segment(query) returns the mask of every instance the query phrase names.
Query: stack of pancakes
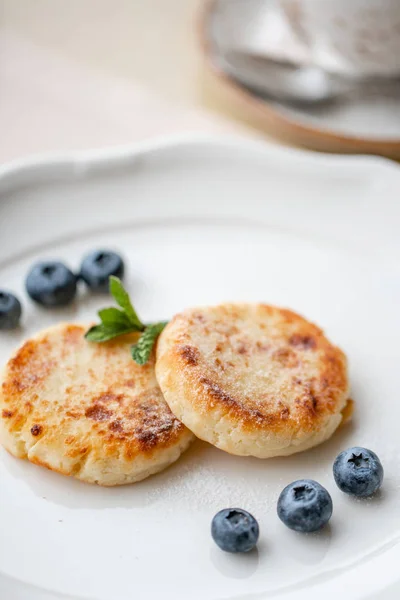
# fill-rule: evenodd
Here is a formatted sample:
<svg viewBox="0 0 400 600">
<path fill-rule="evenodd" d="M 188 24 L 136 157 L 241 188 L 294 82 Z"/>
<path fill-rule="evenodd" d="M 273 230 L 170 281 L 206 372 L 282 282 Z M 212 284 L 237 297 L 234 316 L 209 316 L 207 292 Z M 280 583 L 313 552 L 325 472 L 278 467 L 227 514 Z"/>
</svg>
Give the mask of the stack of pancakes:
<svg viewBox="0 0 400 600">
<path fill-rule="evenodd" d="M 84 481 L 110 486 L 136 482 L 163 469 L 176 460 L 196 436 L 232 454 L 263 458 L 287 455 L 310 448 L 329 438 L 344 419 L 350 405 L 346 358 L 342 351 L 330 343 L 319 328 L 291 311 L 261 304 L 225 304 L 219 306 L 187 310 L 175 316 L 160 336 L 156 350 L 147 365 L 139 366 L 131 358 L 130 347 L 136 340 L 135 333 L 101 344 L 88 343 L 83 336 L 88 327 L 80 325 L 61 324 L 44 331 L 26 342 L 14 355 L 5 367 L 0 394 L 0 441 L 11 454 Z"/>
</svg>

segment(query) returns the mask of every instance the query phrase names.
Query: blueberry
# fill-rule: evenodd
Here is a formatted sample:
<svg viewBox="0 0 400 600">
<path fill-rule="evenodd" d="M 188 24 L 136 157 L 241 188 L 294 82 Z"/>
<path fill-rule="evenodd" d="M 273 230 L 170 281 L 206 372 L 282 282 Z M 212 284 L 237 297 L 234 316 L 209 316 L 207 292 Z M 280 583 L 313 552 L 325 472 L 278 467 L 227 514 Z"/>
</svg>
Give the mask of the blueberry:
<svg viewBox="0 0 400 600">
<path fill-rule="evenodd" d="M 113 275 L 122 279 L 124 272 L 124 263 L 122 259 L 117 253 L 106 250 L 97 250 L 87 255 L 84 259 L 81 265 L 80 276 L 92 291 L 107 292 L 109 288 L 109 277 Z"/>
<path fill-rule="evenodd" d="M 8 330 L 16 328 L 19 324 L 20 319 L 22 312 L 22 308 L 19 300 L 12 294 L 8 292 L 0 290 L 0 330 Z"/>
<path fill-rule="evenodd" d="M 237 508 L 231 509 L 224 509 L 220 511 L 214 516 L 211 526 L 211 534 L 216 544 L 224 551 L 234 553 L 243 552 L 247 552 L 253 549 L 257 543 L 259 535 L 259 527 L 255 518 L 245 510 Z"/>
<path fill-rule="evenodd" d="M 26 281 L 26 290 L 30 297 L 39 304 L 50 307 L 53 306 L 63 306 L 69 304 L 74 298 L 76 293 L 77 283 L 76 277 L 62 262 L 50 261 L 48 262 L 41 262 L 34 265 L 28 274 Z"/>
<path fill-rule="evenodd" d="M 370 496 L 380 488 L 383 482 L 384 472 L 382 465 L 377 455 L 372 451 L 368 449 L 360 447 L 354 447 L 344 451 L 338 455 L 333 466 L 333 472 L 336 483 L 341 490 L 348 494 L 361 497 L 366 497 Z"/>
<path fill-rule="evenodd" d="M 325 488 L 315 481 L 311 480 L 299 480 L 290 484 L 284 488 L 279 497 L 277 508 L 278 515 L 282 522 L 291 529 L 301 532 L 312 532 L 320 529 L 327 524 L 332 514 L 333 509 L 331 496 Z"/>
</svg>

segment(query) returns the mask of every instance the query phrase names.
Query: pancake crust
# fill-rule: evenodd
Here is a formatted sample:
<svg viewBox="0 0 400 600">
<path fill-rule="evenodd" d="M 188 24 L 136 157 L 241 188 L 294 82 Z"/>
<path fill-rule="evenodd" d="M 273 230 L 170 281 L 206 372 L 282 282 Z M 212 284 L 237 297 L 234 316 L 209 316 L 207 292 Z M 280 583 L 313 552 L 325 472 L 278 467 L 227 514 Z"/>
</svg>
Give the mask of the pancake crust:
<svg viewBox="0 0 400 600">
<path fill-rule="evenodd" d="M 232 454 L 251 455 L 262 458 L 291 454 L 315 446 L 330 437 L 342 421 L 342 414 L 349 397 L 346 357 L 341 350 L 331 344 L 320 329 L 300 316 L 288 310 L 261 304 L 226 304 L 219 306 L 186 310 L 174 318 L 160 336 L 157 352 L 156 375 L 165 399 L 176 416 L 200 438 Z"/>
<path fill-rule="evenodd" d="M 8 362 L 4 371 L 0 395 L 0 441 L 11 454 L 56 471 L 92 483 L 109 486 L 131 483 L 142 479 L 163 469 L 176 460 L 194 438 L 191 432 L 174 416 L 165 402 L 155 377 L 154 356 L 146 366 L 139 366 L 131 359 L 130 346 L 136 339 L 133 334 L 105 344 L 88 343 L 83 337 L 87 327 L 81 325 L 61 324 L 42 332 L 25 343 Z"/>
</svg>

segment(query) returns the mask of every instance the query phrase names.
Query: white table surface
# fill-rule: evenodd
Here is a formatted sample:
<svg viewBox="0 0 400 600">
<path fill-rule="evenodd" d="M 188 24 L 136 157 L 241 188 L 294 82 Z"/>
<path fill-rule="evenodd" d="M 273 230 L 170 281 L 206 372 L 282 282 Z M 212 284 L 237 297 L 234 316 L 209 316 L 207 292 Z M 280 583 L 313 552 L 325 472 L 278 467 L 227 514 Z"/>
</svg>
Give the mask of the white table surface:
<svg viewBox="0 0 400 600">
<path fill-rule="evenodd" d="M 253 131 L 220 115 L 205 110 L 200 82 L 201 74 L 200 58 L 194 33 L 198 0 L 66 0 L 0 0 L 0 150 L 0 162 L 30 154 L 128 143 L 148 137 L 181 131 L 238 132 L 255 135 Z"/>
</svg>

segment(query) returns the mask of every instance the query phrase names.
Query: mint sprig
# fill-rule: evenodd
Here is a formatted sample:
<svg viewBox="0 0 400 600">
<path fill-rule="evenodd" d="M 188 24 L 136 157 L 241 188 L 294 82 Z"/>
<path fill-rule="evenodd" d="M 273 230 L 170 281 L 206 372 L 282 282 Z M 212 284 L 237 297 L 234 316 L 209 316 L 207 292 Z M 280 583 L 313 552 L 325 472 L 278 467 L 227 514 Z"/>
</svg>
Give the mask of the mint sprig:
<svg viewBox="0 0 400 600">
<path fill-rule="evenodd" d="M 148 326 L 143 333 L 136 344 L 131 347 L 131 352 L 133 360 L 139 365 L 143 365 L 147 363 L 151 354 L 152 349 L 155 342 L 157 338 L 167 324 L 167 322 L 160 322 Z"/>
<path fill-rule="evenodd" d="M 113 297 L 122 310 L 133 327 L 137 326 L 136 327 L 138 331 L 144 331 L 145 326 L 140 320 L 130 300 L 129 295 L 125 289 L 120 279 L 114 276 L 110 276 L 109 281 L 109 286 L 110 292 Z"/>
<path fill-rule="evenodd" d="M 125 334 L 131 333 L 138 330 L 128 327 L 123 327 L 117 324 L 115 325 L 105 325 L 102 323 L 92 327 L 86 332 L 85 337 L 88 341 L 93 342 L 99 343 L 108 341 Z"/>
<path fill-rule="evenodd" d="M 96 343 L 106 342 L 122 335 L 134 332 L 141 332 L 142 334 L 137 343 L 132 346 L 132 357 L 139 365 L 143 365 L 148 362 L 152 349 L 157 338 L 167 323 L 162 322 L 146 325 L 140 320 L 132 304 L 128 294 L 119 278 L 112 276 L 109 279 L 110 292 L 113 297 L 120 308 L 111 307 L 100 310 L 98 313 L 101 323 L 92 327 L 86 332 L 85 337 L 88 341 Z"/>
<path fill-rule="evenodd" d="M 100 318 L 103 325 L 108 326 L 120 325 L 123 327 L 131 327 L 133 326 L 131 322 L 125 313 L 125 312 L 113 307 L 109 307 L 111 308 L 106 308 L 99 311 L 98 314 Z"/>
</svg>

